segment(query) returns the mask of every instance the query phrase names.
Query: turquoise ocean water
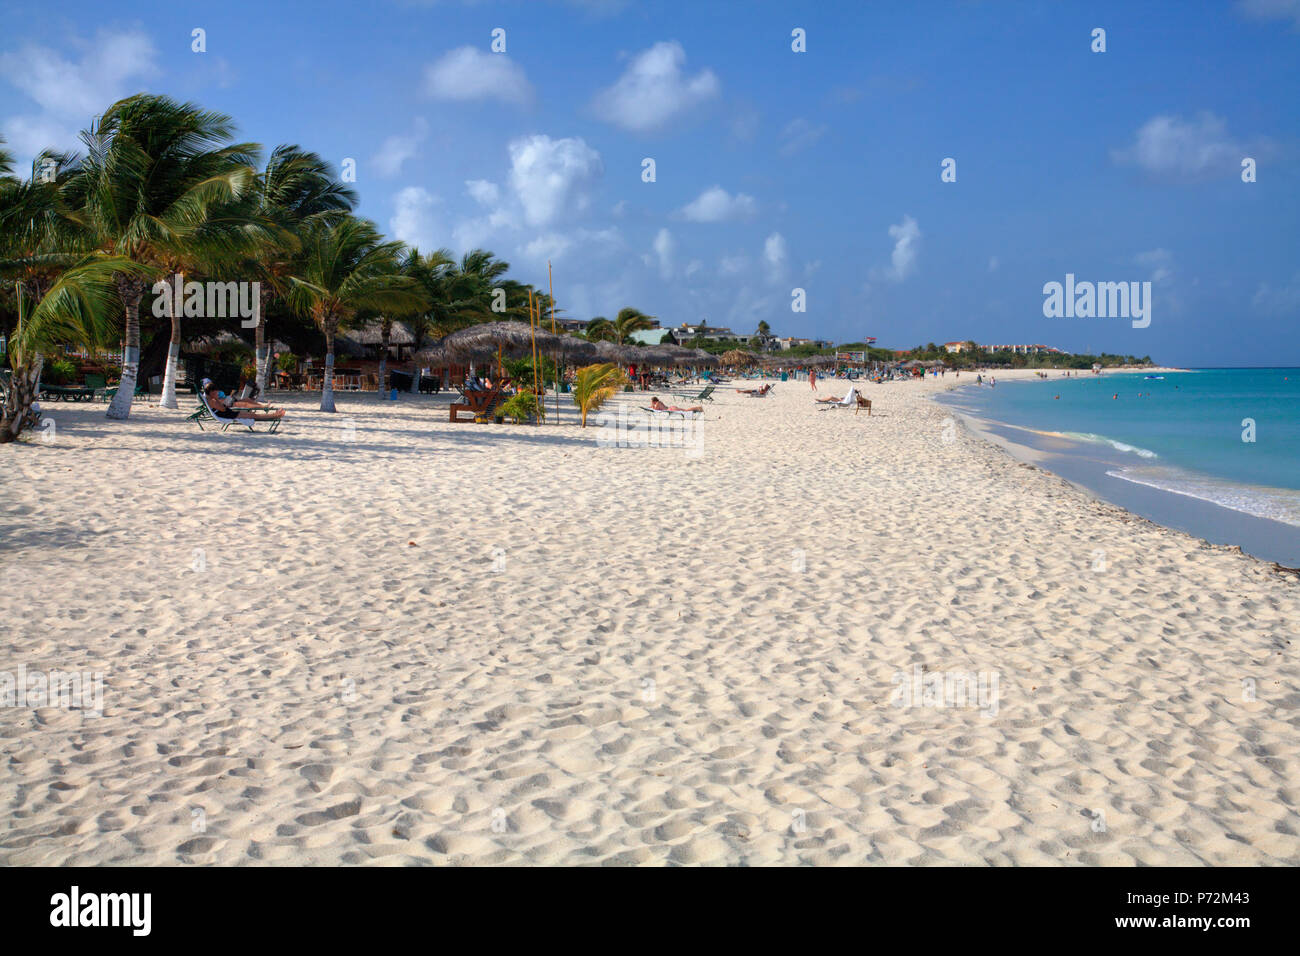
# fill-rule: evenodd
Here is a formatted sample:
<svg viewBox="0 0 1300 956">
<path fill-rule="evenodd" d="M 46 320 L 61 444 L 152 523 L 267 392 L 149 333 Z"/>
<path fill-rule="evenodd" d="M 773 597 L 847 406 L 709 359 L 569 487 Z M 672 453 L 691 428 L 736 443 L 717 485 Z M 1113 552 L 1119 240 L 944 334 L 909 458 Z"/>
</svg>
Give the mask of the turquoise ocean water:
<svg viewBox="0 0 1300 956">
<path fill-rule="evenodd" d="M 1276 536 L 1300 541 L 1300 368 L 1211 369 L 1164 373 L 1161 379 L 1141 373 L 1113 373 L 1065 378 L 1051 371 L 1048 380 L 962 388 L 944 396 L 945 403 L 980 418 L 1005 423 L 1039 436 L 1036 446 L 1070 449 L 1098 464 L 1097 481 L 1081 481 L 1126 507 L 1120 482 L 1209 504 L 1228 511 L 1285 525 Z M 1284 541 L 1279 548 L 1261 549 L 1284 557 L 1295 549 Z M 1221 515 L 1215 523 L 1221 533 L 1202 535 L 1229 541 Z"/>
</svg>

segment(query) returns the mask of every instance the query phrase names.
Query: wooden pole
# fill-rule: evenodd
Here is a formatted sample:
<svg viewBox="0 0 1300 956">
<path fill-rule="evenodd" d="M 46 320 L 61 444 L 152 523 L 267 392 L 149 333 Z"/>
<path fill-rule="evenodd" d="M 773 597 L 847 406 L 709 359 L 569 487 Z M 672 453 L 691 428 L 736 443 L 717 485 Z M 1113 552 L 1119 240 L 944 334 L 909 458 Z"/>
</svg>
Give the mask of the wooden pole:
<svg viewBox="0 0 1300 956">
<path fill-rule="evenodd" d="M 557 334 L 555 318 L 555 302 L 553 292 L 553 280 L 551 263 L 548 259 L 548 294 L 550 298 L 552 333 Z M 554 382 L 556 417 L 556 424 L 559 425 L 559 387 L 558 376 L 559 372 L 558 353 L 556 359 L 556 366 Z"/>
<path fill-rule="evenodd" d="M 536 343 L 536 329 L 534 312 L 533 291 L 529 288 L 529 311 L 532 354 L 534 394 L 535 398 L 540 401 L 539 384 L 538 353 Z"/>
</svg>

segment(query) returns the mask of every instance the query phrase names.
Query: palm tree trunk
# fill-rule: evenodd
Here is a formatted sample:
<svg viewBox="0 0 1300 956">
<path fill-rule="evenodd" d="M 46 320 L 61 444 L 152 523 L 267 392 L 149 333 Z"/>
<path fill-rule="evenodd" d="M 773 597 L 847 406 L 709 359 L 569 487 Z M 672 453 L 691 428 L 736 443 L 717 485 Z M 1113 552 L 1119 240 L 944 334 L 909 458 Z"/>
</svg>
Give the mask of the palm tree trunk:
<svg viewBox="0 0 1300 956">
<path fill-rule="evenodd" d="M 23 430 L 32 425 L 29 416 L 39 390 L 39 383 L 43 362 L 43 356 L 37 354 L 33 362 L 24 362 L 21 367 L 14 370 L 3 406 L 0 410 L 0 444 L 14 442 Z"/>
<path fill-rule="evenodd" d="M 335 323 L 331 321 L 325 324 L 324 332 L 327 346 L 325 370 L 323 380 L 320 410 L 324 412 L 336 412 L 334 397 L 334 370 L 335 358 L 334 351 Z"/>
<path fill-rule="evenodd" d="M 389 343 L 389 330 L 385 327 L 381 327 L 381 348 L 378 372 L 378 389 L 381 399 L 385 397 L 387 393 L 387 359 Z"/>
<path fill-rule="evenodd" d="M 144 285 L 143 280 L 118 275 L 117 280 L 118 290 L 125 309 L 125 341 L 123 353 L 122 372 L 118 388 L 106 413 L 109 419 L 126 420 L 129 416 L 139 370 L 140 342 L 139 305 L 143 295 Z"/>
<path fill-rule="evenodd" d="M 176 382 L 181 342 L 181 322 L 177 303 L 173 301 L 169 310 L 171 314 L 171 340 L 169 344 L 160 404 L 162 408 L 174 409 L 179 408 L 176 395 Z"/>
<path fill-rule="evenodd" d="M 264 284 L 259 288 L 260 300 L 260 310 L 255 331 L 256 384 L 260 401 L 265 393 L 269 371 L 269 345 L 266 340 L 266 316 L 270 295 L 270 288 Z"/>
</svg>

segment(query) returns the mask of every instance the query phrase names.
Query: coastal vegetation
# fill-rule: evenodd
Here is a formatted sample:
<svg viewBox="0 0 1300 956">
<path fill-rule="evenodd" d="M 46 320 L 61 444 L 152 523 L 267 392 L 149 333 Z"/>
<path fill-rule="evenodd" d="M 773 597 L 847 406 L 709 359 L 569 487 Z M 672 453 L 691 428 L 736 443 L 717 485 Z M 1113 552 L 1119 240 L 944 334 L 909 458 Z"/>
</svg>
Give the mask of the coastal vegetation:
<svg viewBox="0 0 1300 956">
<path fill-rule="evenodd" d="M 81 133 L 84 153 L 41 152 L 23 177 L 0 139 L 0 333 L 6 340 L 17 405 L 5 412 L 12 436 L 35 420 L 29 413 L 44 373 L 66 382 L 78 373 L 66 361 L 65 348 L 97 353 L 110 381 L 120 382 L 106 413 L 110 419 L 127 419 L 138 383 L 160 381 L 162 406 L 175 408 L 181 351 L 201 347 L 246 372 L 264 389 L 273 368 L 285 368 L 285 353 L 325 358 L 320 410 L 334 411 L 332 372 L 339 333 L 362 325 L 379 327 L 381 384 L 386 386 L 388 345 L 395 321 L 402 321 L 417 351 L 437 338 L 477 323 L 539 315 L 545 319 L 559 312 L 546 292 L 509 276 L 510 264 L 479 248 L 455 258 L 449 249 L 420 250 L 384 237 L 374 223 L 355 215 L 357 196 L 321 157 L 295 144 L 276 145 L 262 163 L 262 145 L 238 141 L 233 118 L 164 96 L 141 93 L 112 104 Z M 1148 363 L 1149 357 L 986 352 L 977 347 L 954 355 L 933 343 L 900 353 L 853 343 L 830 349 L 802 345 L 775 353 L 791 363 L 841 350 L 866 351 L 870 361 L 939 360 L 950 366 L 1083 367 Z M 178 293 L 193 283 L 255 286 L 257 309 L 248 322 L 181 303 Z M 596 316 L 579 336 L 624 345 L 655 329 L 656 318 L 629 305 L 612 319 Z M 771 327 L 760 321 L 753 335 L 717 340 L 700 335 L 686 345 L 712 353 L 771 351 Z M 593 366 L 583 371 L 575 399 L 585 413 L 597 408 L 618 367 Z M 538 371 L 543 379 L 557 378 L 548 359 Z M 531 362 L 518 371 L 532 378 Z"/>
</svg>

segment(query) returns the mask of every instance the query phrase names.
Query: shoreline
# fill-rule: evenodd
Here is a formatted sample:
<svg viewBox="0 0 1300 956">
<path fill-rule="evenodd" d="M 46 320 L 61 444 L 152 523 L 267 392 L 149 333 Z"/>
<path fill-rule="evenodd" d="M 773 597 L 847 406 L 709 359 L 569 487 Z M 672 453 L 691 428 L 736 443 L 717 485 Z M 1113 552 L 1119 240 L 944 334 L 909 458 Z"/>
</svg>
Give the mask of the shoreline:
<svg viewBox="0 0 1300 956">
<path fill-rule="evenodd" d="M 1065 481 L 1095 499 L 1162 528 L 1184 534 L 1209 546 L 1239 551 L 1281 573 L 1294 571 L 1300 564 L 1300 542 L 1300 529 L 1282 522 L 1229 507 L 1207 499 L 1126 479 L 1108 473 L 1119 464 L 1096 457 L 1081 445 L 1062 436 L 949 405 L 938 398 L 955 390 L 950 387 L 932 397 L 936 404 L 958 418 L 970 431 L 1018 462 L 1037 467 Z M 1119 372 L 1155 374 L 1184 373 L 1194 370 L 1162 367 L 1149 369 L 1115 369 Z M 1016 384 L 1047 384 L 1057 379 L 1034 378 L 1011 379 Z M 957 383 L 955 389 L 967 388 L 967 383 Z M 1048 447 L 1055 440 L 1057 448 Z"/>
</svg>

